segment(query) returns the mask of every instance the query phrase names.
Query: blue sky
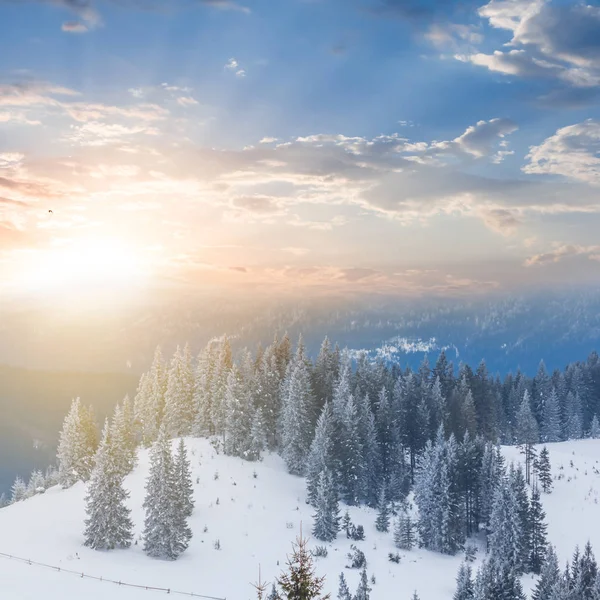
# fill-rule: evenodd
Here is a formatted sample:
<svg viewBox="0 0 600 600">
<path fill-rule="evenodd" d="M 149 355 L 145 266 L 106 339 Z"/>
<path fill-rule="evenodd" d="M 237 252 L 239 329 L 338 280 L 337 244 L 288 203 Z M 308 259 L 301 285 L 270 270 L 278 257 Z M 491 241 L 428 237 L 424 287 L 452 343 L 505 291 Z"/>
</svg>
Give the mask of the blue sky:
<svg viewBox="0 0 600 600">
<path fill-rule="evenodd" d="M 0 273 L 10 285 L 16 271 L 38 268 L 93 241 L 96 253 L 114 257 L 116 247 L 153 276 L 195 285 L 239 286 L 255 289 L 421 293 L 469 293 L 531 285 L 570 285 L 597 282 L 600 271 L 600 7 L 558 0 L 427 1 L 409 0 L 287 0 L 283 2 L 216 0 L 0 0 Z"/>
</svg>

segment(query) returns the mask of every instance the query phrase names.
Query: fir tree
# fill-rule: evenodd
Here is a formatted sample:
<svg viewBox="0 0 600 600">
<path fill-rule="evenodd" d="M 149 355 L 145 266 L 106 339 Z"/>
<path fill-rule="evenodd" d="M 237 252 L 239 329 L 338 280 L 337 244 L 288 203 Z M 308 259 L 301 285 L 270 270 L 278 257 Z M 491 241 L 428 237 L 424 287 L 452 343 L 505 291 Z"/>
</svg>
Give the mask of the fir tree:
<svg viewBox="0 0 600 600">
<path fill-rule="evenodd" d="M 352 600 L 352 598 L 343 572 L 340 573 L 337 600 Z"/>
<path fill-rule="evenodd" d="M 541 486 L 544 493 L 550 493 L 552 489 L 552 479 L 550 462 L 548 449 L 544 446 L 541 451 L 537 464 L 538 477 Z"/>
<path fill-rule="evenodd" d="M 546 553 L 545 560 L 542 565 L 540 575 L 532 595 L 532 600 L 550 600 L 552 593 L 561 576 L 558 561 L 554 547 L 550 546 Z"/>
<path fill-rule="evenodd" d="M 273 584 L 270 592 L 268 596 L 267 595 L 267 600 L 281 600 L 281 597 L 278 592 L 276 588 L 275 584 Z"/>
<path fill-rule="evenodd" d="M 598 419 L 597 415 L 594 415 L 592 421 L 591 420 L 590 434 L 590 438 L 595 439 L 600 439 L 600 423 Z"/>
<path fill-rule="evenodd" d="M 255 409 L 251 423 L 249 447 L 245 455 L 246 460 L 257 461 L 261 460 L 262 454 L 266 448 L 267 444 L 265 429 L 265 425 L 262 408 Z"/>
<path fill-rule="evenodd" d="M 318 419 L 315 431 L 315 435 L 311 445 L 307 463 L 307 495 L 309 503 L 315 507 L 316 501 L 317 489 L 320 476 L 324 469 L 328 469 L 333 473 L 336 471 L 333 452 L 334 437 L 334 426 L 332 409 L 330 405 L 327 401 Z"/>
<path fill-rule="evenodd" d="M 85 409 L 78 398 L 72 401 L 70 410 L 65 419 L 60 435 L 57 453 L 59 468 L 59 479 L 62 486 L 66 488 L 71 486 L 78 480 L 88 481 L 93 467 L 94 457 L 97 447 L 97 436 L 91 408 Z"/>
<path fill-rule="evenodd" d="M 389 530 L 390 518 L 390 513 L 385 486 L 384 484 L 380 489 L 378 508 L 378 515 L 376 521 L 376 527 L 377 531 L 383 532 L 387 532 Z"/>
<path fill-rule="evenodd" d="M 330 595 L 322 595 L 322 591 L 324 584 L 324 577 L 318 577 L 316 576 L 311 555 L 307 548 L 307 543 L 301 534 L 293 545 L 293 551 L 291 557 L 288 557 L 287 563 L 288 569 L 278 578 L 277 582 L 282 591 L 282 598 L 286 600 L 328 600 Z"/>
<path fill-rule="evenodd" d="M 543 416 L 542 435 L 542 441 L 547 442 L 556 442 L 561 441 L 561 421 L 559 399 L 555 388 L 552 389 L 545 403 Z"/>
<path fill-rule="evenodd" d="M 363 567 L 360 577 L 360 581 L 355 596 L 354 594 L 353 600 L 369 600 L 369 594 L 371 590 L 369 586 L 367 574 L 366 567 Z"/>
<path fill-rule="evenodd" d="M 519 573 L 525 572 L 529 564 L 531 546 L 532 528 L 530 519 L 531 515 L 529 496 L 521 464 L 515 468 L 512 464 L 509 473 L 509 484 L 517 504 L 517 510 L 519 521 L 519 536 L 520 558 L 518 569 Z"/>
<path fill-rule="evenodd" d="M 516 572 L 521 572 L 523 550 L 521 542 L 522 534 L 518 503 L 508 479 L 504 478 L 496 489 L 490 523 L 491 533 L 488 539 L 490 562 L 494 567 L 501 564 L 505 564 Z"/>
<path fill-rule="evenodd" d="M 531 499 L 529 517 L 530 538 L 529 545 L 529 559 L 528 563 L 530 571 L 536 574 L 540 573 L 546 558 L 547 548 L 547 539 L 546 532 L 547 526 L 545 522 L 545 514 L 541 503 L 539 490 L 536 486 L 533 490 Z"/>
<path fill-rule="evenodd" d="M 194 394 L 194 377 L 189 349 L 187 344 L 183 351 L 178 347 L 171 361 L 166 377 L 166 383 L 164 401 L 164 416 L 168 434 L 172 437 L 178 437 L 190 434 L 195 417 Z"/>
<path fill-rule="evenodd" d="M 161 426 L 157 442 L 153 445 L 150 455 L 150 471 L 146 486 L 146 497 L 144 503 L 146 514 L 144 525 L 144 551 L 150 556 L 174 560 L 186 549 L 191 538 L 191 532 L 187 525 L 184 508 L 179 500 L 177 478 L 174 467 L 170 444 L 166 432 L 166 428 Z"/>
<path fill-rule="evenodd" d="M 316 513 L 314 517 L 313 535 L 320 540 L 330 542 L 336 538 L 339 530 L 339 510 L 337 494 L 331 473 L 325 469 L 321 473 L 317 490 L 316 505 Z"/>
<path fill-rule="evenodd" d="M 174 460 L 174 472 L 175 476 L 177 501 L 185 517 L 190 517 L 193 512 L 194 507 L 192 477 L 191 476 L 190 463 L 187 456 L 187 452 L 183 438 L 181 438 L 178 447 Z"/>
<path fill-rule="evenodd" d="M 12 486 L 11 491 L 11 503 L 19 502 L 27 498 L 27 487 L 25 483 L 21 477 L 17 476 Z"/>
<path fill-rule="evenodd" d="M 398 518 L 394 530 L 394 542 L 397 548 L 407 550 L 411 550 L 415 544 L 415 527 L 413 522 L 407 511 L 403 511 Z"/>
<path fill-rule="evenodd" d="M 470 564 L 462 563 L 457 576 L 457 588 L 453 597 L 453 600 L 473 600 L 474 596 L 474 583 L 472 577 L 472 570 Z"/>
<path fill-rule="evenodd" d="M 539 443 L 539 434 L 537 422 L 531 410 L 531 405 L 529 395 L 527 391 L 525 391 L 517 416 L 516 440 L 518 445 L 521 446 L 525 459 L 525 463 L 526 471 L 525 470 L 526 482 L 529 484 L 531 480 L 531 469 L 533 460 L 535 456 L 534 444 Z"/>
<path fill-rule="evenodd" d="M 95 464 L 88 489 L 86 499 L 85 545 L 97 550 L 103 549 L 125 548 L 131 546 L 133 524 L 129 516 L 131 511 L 126 507 L 125 502 L 129 495 L 123 487 L 123 475 L 117 448 L 113 442 L 110 426 L 107 419 L 104 429 L 101 443 L 96 454 Z"/>
</svg>

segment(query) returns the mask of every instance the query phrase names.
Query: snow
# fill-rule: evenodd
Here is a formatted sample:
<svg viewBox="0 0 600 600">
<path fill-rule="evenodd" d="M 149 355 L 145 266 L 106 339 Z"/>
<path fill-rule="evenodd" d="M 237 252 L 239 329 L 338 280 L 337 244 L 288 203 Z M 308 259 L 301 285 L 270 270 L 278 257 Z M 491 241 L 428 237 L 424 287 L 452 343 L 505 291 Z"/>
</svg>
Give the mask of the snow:
<svg viewBox="0 0 600 600">
<path fill-rule="evenodd" d="M 263 580 L 272 582 L 281 572 L 301 523 L 305 534 L 310 537 L 313 509 L 305 503 L 305 480 L 286 474 L 282 459 L 270 454 L 260 463 L 251 463 L 217 454 L 206 440 L 188 439 L 187 444 L 192 467 L 196 506 L 190 522 L 194 534 L 189 549 L 175 562 L 152 559 L 143 554 L 141 542 L 126 550 L 99 552 L 83 547 L 83 531 L 85 486 L 82 482 L 65 491 L 58 487 L 0 510 L 0 552 L 92 575 L 148 586 L 154 586 L 236 600 L 256 598 L 251 583 L 257 581 L 259 564 Z M 409 599 L 416 588 L 422 600 L 450 600 L 454 592 L 456 575 L 463 556 L 445 556 L 418 549 L 409 552 L 396 549 L 393 544 L 392 526 L 389 533 L 378 533 L 375 528 L 376 510 L 353 506 L 349 510 L 353 522 L 365 526 L 366 541 L 352 542 L 341 533 L 333 544 L 327 544 L 329 557 L 315 559 L 318 573 L 327 576 L 326 589 L 336 598 L 339 574 L 343 569 L 353 594 L 359 582 L 359 571 L 344 569 L 351 542 L 366 553 L 368 574 L 377 577 L 371 593 L 372 600 Z M 600 461 L 600 440 L 581 440 L 548 445 L 555 480 L 553 493 L 542 497 L 547 516 L 549 539 L 555 545 L 562 564 L 570 558 L 576 545 L 582 547 L 589 539 L 596 550 L 600 551 Z M 0 557 L 0 576 L 2 597 L 18 600 L 60 600 L 83 597 L 89 600 L 153 598 L 167 595 L 160 592 L 121 587 L 6 559 Z M 148 451 L 142 450 L 139 455 L 139 466 L 126 478 L 125 487 L 132 492 L 129 500 L 138 540 L 143 524 L 142 504 L 148 467 Z M 521 459 L 517 448 L 503 448 L 508 461 Z M 400 552 L 400 565 L 388 561 L 388 552 Z M 524 587 L 529 590 L 534 582 L 532 576 L 524 576 Z M 213 548 L 216 540 L 220 541 L 221 550 Z M 311 547 L 322 543 L 310 538 Z"/>
</svg>

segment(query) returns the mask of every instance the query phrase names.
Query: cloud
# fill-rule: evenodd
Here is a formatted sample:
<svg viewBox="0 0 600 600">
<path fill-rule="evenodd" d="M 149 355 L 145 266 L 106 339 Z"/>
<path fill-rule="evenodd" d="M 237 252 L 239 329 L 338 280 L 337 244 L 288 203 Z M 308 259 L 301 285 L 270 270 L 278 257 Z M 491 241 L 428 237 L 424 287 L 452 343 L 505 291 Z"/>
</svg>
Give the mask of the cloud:
<svg viewBox="0 0 600 600">
<path fill-rule="evenodd" d="M 487 20 L 492 27 L 512 32 L 512 39 L 505 45 L 513 48 L 508 51 L 496 50 L 492 54 L 476 53 L 456 56 L 460 60 L 467 61 L 503 74 L 523 77 L 555 79 L 564 84 L 576 87 L 591 87 L 600 85 L 600 7 L 588 5 L 583 2 L 563 3 L 547 0 L 493 0 L 479 9 L 479 15 Z"/>
<path fill-rule="evenodd" d="M 218 9 L 225 10 L 229 10 L 242 12 L 246 14 L 250 14 L 251 12 L 250 8 L 247 7 L 231 0 L 200 0 L 201 3 Z"/>
<path fill-rule="evenodd" d="M 62 32 L 75 33 L 85 33 L 89 31 L 89 27 L 85 24 L 79 21 L 68 21 L 62 24 Z"/>
<path fill-rule="evenodd" d="M 249 212 L 261 214 L 270 214 L 280 212 L 280 201 L 276 198 L 265 196 L 255 195 L 253 196 L 237 196 L 232 199 L 232 206 Z"/>
<path fill-rule="evenodd" d="M 561 128 L 538 146 L 532 146 L 527 156 L 529 163 L 523 167 L 523 172 L 531 174 L 541 174 L 558 175 L 600 186 L 600 121 L 589 119 L 581 123 Z"/>
<path fill-rule="evenodd" d="M 188 96 L 184 96 L 177 99 L 177 103 L 182 106 L 186 107 L 198 105 L 199 103 L 197 100 L 192 97 Z"/>
<path fill-rule="evenodd" d="M 586 256 L 592 260 L 597 260 L 596 253 L 600 252 L 600 246 L 596 245 L 592 246 L 570 245 L 560 245 L 553 250 L 548 252 L 535 255 L 525 260 L 524 266 L 528 267 L 537 266 L 542 266 L 559 262 L 563 259 L 578 256 Z"/>
<path fill-rule="evenodd" d="M 246 73 L 245 69 L 241 68 L 238 62 L 235 58 L 230 58 L 226 64 L 225 69 L 229 70 L 234 72 L 236 76 L 241 77 L 245 77 Z"/>
<path fill-rule="evenodd" d="M 513 211 L 501 208 L 494 209 L 482 209 L 479 214 L 487 227 L 504 235 L 512 235 L 521 224 L 521 222 L 514 213 Z"/>
<path fill-rule="evenodd" d="M 308 248 L 298 247 L 285 247 L 280 249 L 282 250 L 280 251 L 291 254 L 298 257 L 307 255 L 310 251 Z"/>
<path fill-rule="evenodd" d="M 455 139 L 454 142 L 467 153 L 471 154 L 476 157 L 484 157 L 491 153 L 493 144 L 500 138 L 503 138 L 517 130 L 518 126 L 512 120 L 503 118 L 495 118 L 488 121 L 481 120 L 475 125 L 469 126 L 463 134 Z"/>
<path fill-rule="evenodd" d="M 441 23 L 437 22 L 430 25 L 429 29 L 424 35 L 425 39 L 438 48 L 452 48 L 455 52 L 462 48 L 468 48 L 483 41 L 483 36 L 472 25 L 449 23 Z"/>
</svg>

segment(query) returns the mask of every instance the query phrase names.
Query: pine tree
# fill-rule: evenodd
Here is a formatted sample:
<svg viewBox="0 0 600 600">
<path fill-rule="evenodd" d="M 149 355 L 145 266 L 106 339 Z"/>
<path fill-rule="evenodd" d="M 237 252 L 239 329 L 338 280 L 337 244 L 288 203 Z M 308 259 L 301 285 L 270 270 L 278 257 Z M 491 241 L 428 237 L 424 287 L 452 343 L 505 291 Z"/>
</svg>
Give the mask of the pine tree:
<svg viewBox="0 0 600 600">
<path fill-rule="evenodd" d="M 17 476 L 12 486 L 11 491 L 11 503 L 19 502 L 27 498 L 27 487 L 25 483 L 21 477 Z"/>
<path fill-rule="evenodd" d="M 61 485 L 65 488 L 72 486 L 78 480 L 87 481 L 90 477 L 97 445 L 97 438 L 93 416 L 91 409 L 85 409 L 78 398 L 72 401 L 70 410 L 65 419 L 60 435 L 57 453 L 57 457 L 59 465 L 59 477 Z"/>
<path fill-rule="evenodd" d="M 179 443 L 177 452 L 174 459 L 174 472 L 175 476 L 177 501 L 185 517 L 190 517 L 193 512 L 194 507 L 193 492 L 193 487 L 190 467 L 190 463 L 187 456 L 187 452 L 183 438 L 181 438 Z"/>
<path fill-rule="evenodd" d="M 509 471 L 509 484 L 516 500 L 519 523 L 519 530 L 520 534 L 519 539 L 520 555 L 520 559 L 518 567 L 519 573 L 526 572 L 530 558 L 532 530 L 530 519 L 531 515 L 528 491 L 521 464 L 515 468 L 512 464 Z"/>
<path fill-rule="evenodd" d="M 262 454 L 266 448 L 267 444 L 265 429 L 265 424 L 262 410 L 260 407 L 254 411 L 251 423 L 250 434 L 249 447 L 244 456 L 247 460 L 254 461 L 260 461 Z"/>
<path fill-rule="evenodd" d="M 314 404 L 314 400 L 311 389 L 310 373 L 305 360 L 299 359 L 290 364 L 289 373 L 283 385 L 284 392 L 281 425 L 282 456 L 290 473 L 297 475 L 305 475 L 306 463 L 311 442 L 312 435 L 310 418 L 311 408 Z"/>
<path fill-rule="evenodd" d="M 369 594 L 371 590 L 369 586 L 367 574 L 366 567 L 363 567 L 360 577 L 360 581 L 355 596 L 354 594 L 353 600 L 369 600 Z"/>
<path fill-rule="evenodd" d="M 590 438 L 595 439 L 600 439 L 600 423 L 598 419 L 597 415 L 594 415 L 592 421 L 591 420 L 590 434 Z"/>
<path fill-rule="evenodd" d="M 131 432 L 126 419 L 127 418 L 121 406 L 116 405 L 111 424 L 111 442 L 114 449 L 115 459 L 117 463 L 117 467 L 124 477 L 131 472 L 135 466 L 136 454 L 135 443 L 131 436 Z"/>
<path fill-rule="evenodd" d="M 529 548 L 529 559 L 528 563 L 530 571 L 536 574 L 540 573 L 545 561 L 547 552 L 547 539 L 546 532 L 547 526 L 545 522 L 545 513 L 541 503 L 539 489 L 535 487 L 532 493 L 529 516 L 530 537 Z"/>
<path fill-rule="evenodd" d="M 129 496 L 123 487 L 123 474 L 117 449 L 113 442 L 111 430 L 107 419 L 104 429 L 101 443 L 96 454 L 95 463 L 86 497 L 85 541 L 84 545 L 96 550 L 103 549 L 125 548 L 131 546 L 133 524 L 129 516 L 131 512 L 124 503 Z"/>
<path fill-rule="evenodd" d="M 397 520 L 394 531 L 394 542 L 396 547 L 406 550 L 411 550 L 415 544 L 415 526 L 410 516 L 406 510 L 402 511 Z"/>
<path fill-rule="evenodd" d="M 453 597 L 453 600 L 473 600 L 474 596 L 474 583 L 472 577 L 472 570 L 470 564 L 462 563 L 457 576 L 457 588 Z"/>
<path fill-rule="evenodd" d="M 44 492 L 46 487 L 45 482 L 45 478 L 40 470 L 34 470 L 31 474 L 27 487 L 27 496 L 30 497 L 36 494 Z"/>
<path fill-rule="evenodd" d="M 526 472 L 525 473 L 527 485 L 531 480 L 531 468 L 533 460 L 535 456 L 534 444 L 539 442 L 538 424 L 531 410 L 531 405 L 529 395 L 527 391 L 525 391 L 517 416 L 516 440 L 518 445 L 521 446 L 525 459 Z"/>
<path fill-rule="evenodd" d="M 329 600 L 329 594 L 323 596 L 322 591 L 324 584 L 324 577 L 318 577 L 316 576 L 311 555 L 307 548 L 307 543 L 301 534 L 293 545 L 292 557 L 288 557 L 287 563 L 288 569 L 278 578 L 277 582 L 283 593 L 282 598 L 286 600 Z"/>
<path fill-rule="evenodd" d="M 389 531 L 390 517 L 390 511 L 388 502 L 387 497 L 385 485 L 383 485 L 380 490 L 378 508 L 378 515 L 376 521 L 376 527 L 377 531 L 384 532 Z"/>
<path fill-rule="evenodd" d="M 323 541 L 330 542 L 336 538 L 340 527 L 339 508 L 337 494 L 332 475 L 329 471 L 323 470 L 320 475 L 316 498 L 316 513 L 314 517 L 313 535 L 318 539 Z"/>
<path fill-rule="evenodd" d="M 544 493 L 550 493 L 552 489 L 552 479 L 550 462 L 549 457 L 549 453 L 545 445 L 541 451 L 537 464 L 538 476 L 540 484 Z"/>
<path fill-rule="evenodd" d="M 282 600 L 276 588 L 275 584 L 273 584 L 270 592 L 268 596 L 267 595 L 267 600 Z"/>
<path fill-rule="evenodd" d="M 543 416 L 542 435 L 542 441 L 547 442 L 556 442 L 561 441 L 561 421 L 559 399 L 555 388 L 552 389 L 545 403 Z"/>
<path fill-rule="evenodd" d="M 343 572 L 340 573 L 337 600 L 352 600 L 352 598 Z"/>
<path fill-rule="evenodd" d="M 584 551 L 579 558 L 577 572 L 575 576 L 573 573 L 572 590 L 572 594 L 574 598 L 585 600 L 596 600 L 594 597 L 594 589 L 598 573 L 598 568 L 589 540 L 585 546 Z"/>
<path fill-rule="evenodd" d="M 532 600 L 549 600 L 553 590 L 558 582 L 561 575 L 559 567 L 558 560 L 554 547 L 550 546 L 547 550 L 545 560 L 542 565 L 540 576 L 532 595 Z"/>
<path fill-rule="evenodd" d="M 164 416 L 168 434 L 172 437 L 188 436 L 191 432 L 195 417 L 194 394 L 194 377 L 189 349 L 187 344 L 183 351 L 178 346 L 170 364 L 166 377 L 166 382 L 164 401 Z"/>
<path fill-rule="evenodd" d="M 495 494 L 490 523 L 491 531 L 488 540 L 490 563 L 494 566 L 505 564 L 516 572 L 521 572 L 522 551 L 523 552 L 521 543 L 522 535 L 518 504 L 513 490 L 508 479 L 504 478 L 498 485 Z"/>
<path fill-rule="evenodd" d="M 318 419 L 315 431 L 315 435 L 311 445 L 307 463 L 307 473 L 306 477 L 307 485 L 307 497 L 310 504 L 315 506 L 319 479 L 323 470 L 328 469 L 333 473 L 337 470 L 335 465 L 333 452 L 334 436 L 334 426 L 332 410 L 330 404 L 326 402 Z"/>
<path fill-rule="evenodd" d="M 186 549 L 191 538 L 191 532 L 187 525 L 184 509 L 181 505 L 177 493 L 178 487 L 173 462 L 170 443 L 168 439 L 165 426 L 160 427 L 158 438 L 151 450 L 150 457 L 150 471 L 146 486 L 146 495 L 144 506 L 146 513 L 143 536 L 144 540 L 144 551 L 150 556 L 174 560 Z"/>
</svg>

